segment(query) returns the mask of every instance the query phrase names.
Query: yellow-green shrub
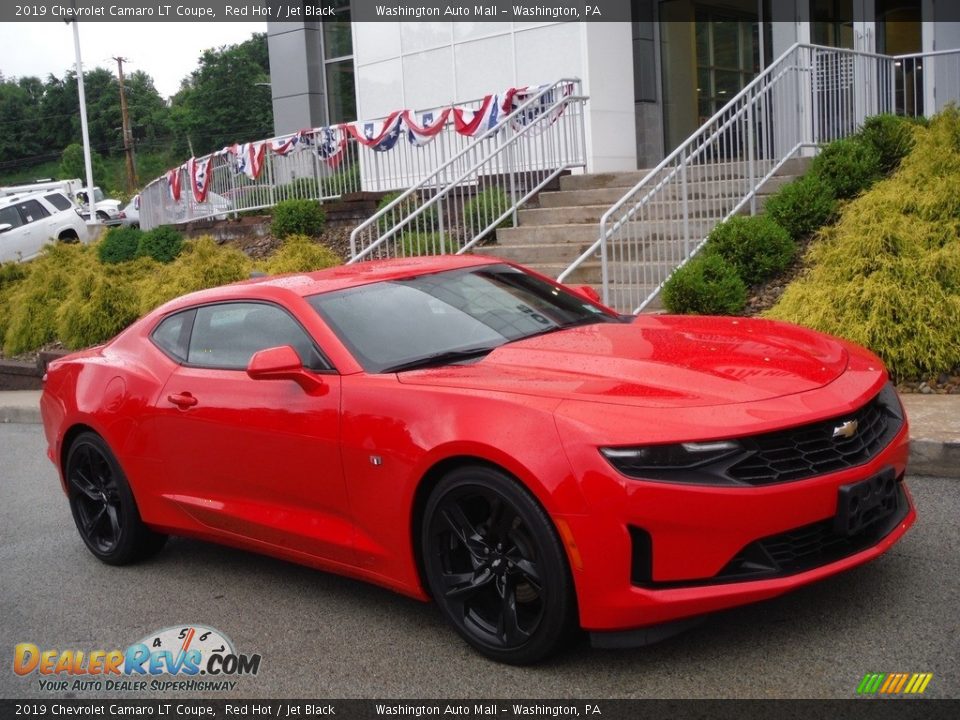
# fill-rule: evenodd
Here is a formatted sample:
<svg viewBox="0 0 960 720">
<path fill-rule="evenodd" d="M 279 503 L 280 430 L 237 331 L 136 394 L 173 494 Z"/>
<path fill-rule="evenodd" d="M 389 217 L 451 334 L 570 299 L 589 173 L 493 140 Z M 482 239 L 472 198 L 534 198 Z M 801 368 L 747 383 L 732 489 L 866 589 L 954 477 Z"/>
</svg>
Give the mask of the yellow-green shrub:
<svg viewBox="0 0 960 720">
<path fill-rule="evenodd" d="M 140 282 L 140 314 L 146 313 L 167 301 L 187 293 L 249 278 L 253 265 L 249 257 L 235 248 L 218 246 L 211 237 L 206 236 L 184 244 L 181 254 L 171 263 L 158 266 L 157 270 Z"/>
<path fill-rule="evenodd" d="M 277 274 L 293 272 L 307 272 L 326 268 L 341 264 L 341 258 L 326 246 L 315 242 L 310 238 L 304 235 L 290 235 L 284 241 L 282 246 L 271 256 L 259 265 L 267 274 Z"/>
<path fill-rule="evenodd" d="M 55 328 L 58 339 L 69 349 L 83 348 L 107 341 L 138 318 L 140 314 L 140 283 L 156 271 L 157 264 L 153 259 L 143 258 L 138 260 L 111 265 L 109 269 L 100 264 L 84 267 L 73 276 L 66 296 L 57 311 Z"/>
<path fill-rule="evenodd" d="M 960 365 L 960 113 L 952 108 L 933 119 L 928 128 L 915 128 L 916 145 L 894 175 L 845 207 L 839 223 L 823 231 L 807 256 L 812 268 L 801 279 L 791 285 L 768 315 L 813 327 L 861 343 L 879 354 L 897 377 L 911 377 L 949 370 Z"/>
<path fill-rule="evenodd" d="M 4 352 L 11 355 L 33 350 L 57 339 L 56 326 L 56 316 L 59 305 L 67 296 L 75 275 L 99 264 L 91 245 L 52 243 L 44 247 L 42 254 L 27 264 L 27 274 L 5 294 L 5 304 L 6 326 L 3 341 Z"/>
</svg>

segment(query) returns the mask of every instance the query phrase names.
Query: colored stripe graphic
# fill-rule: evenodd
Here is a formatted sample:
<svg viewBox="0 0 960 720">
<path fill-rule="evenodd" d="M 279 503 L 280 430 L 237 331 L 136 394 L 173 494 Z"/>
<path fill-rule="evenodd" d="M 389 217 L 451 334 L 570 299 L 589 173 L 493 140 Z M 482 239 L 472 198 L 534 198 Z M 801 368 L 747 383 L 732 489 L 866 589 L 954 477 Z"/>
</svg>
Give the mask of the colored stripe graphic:
<svg viewBox="0 0 960 720">
<path fill-rule="evenodd" d="M 933 673 L 866 673 L 856 689 L 857 694 L 923 694 L 933 677 Z"/>
</svg>

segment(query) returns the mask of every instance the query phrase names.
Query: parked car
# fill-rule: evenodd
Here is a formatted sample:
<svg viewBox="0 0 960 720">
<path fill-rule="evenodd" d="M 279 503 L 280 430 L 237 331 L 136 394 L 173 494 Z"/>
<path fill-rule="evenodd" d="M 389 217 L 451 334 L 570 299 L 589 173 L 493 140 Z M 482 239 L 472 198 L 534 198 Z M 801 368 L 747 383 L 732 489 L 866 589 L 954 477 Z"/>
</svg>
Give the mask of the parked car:
<svg viewBox="0 0 960 720">
<path fill-rule="evenodd" d="M 47 191 L 58 191 L 66 195 L 81 207 L 84 218 L 89 217 L 87 194 L 87 186 L 78 178 L 63 180 L 56 180 L 48 178 L 24 184 L 0 187 L 0 195 L 22 195 L 28 193 Z M 119 224 L 120 200 L 106 198 L 101 188 L 94 186 L 96 218 L 102 223 L 108 225 Z"/>
<path fill-rule="evenodd" d="M 140 200 L 140 195 L 136 194 L 130 201 L 120 212 L 120 221 L 123 226 L 138 228 L 140 227 L 140 218 L 139 214 Z"/>
<path fill-rule="evenodd" d="M 0 196 L 0 262 L 29 260 L 38 255 L 45 243 L 52 241 L 77 242 L 87 242 L 89 238 L 86 225 L 78 207 L 62 192 L 54 190 L 19 195 Z"/>
<path fill-rule="evenodd" d="M 374 582 L 423 601 L 432 597 L 457 633 L 484 655 L 510 663 L 532 663 L 554 650 L 579 625 L 600 645 L 638 644 L 675 630 L 693 616 L 776 596 L 875 559 L 900 539 L 917 516 L 903 479 L 908 450 L 907 419 L 880 359 L 861 347 L 802 328 L 761 319 L 620 314 L 597 303 L 593 292 L 569 289 L 531 271 L 495 258 L 448 256 L 361 263 L 318 272 L 252 280 L 184 296 L 152 311 L 105 345 L 52 362 L 40 402 L 46 437 L 81 539 L 100 561 L 120 565 L 157 553 L 170 533 L 218 541 Z"/>
<path fill-rule="evenodd" d="M 94 206 L 97 218 L 103 225 L 118 225 L 122 222 L 120 206 L 120 201 L 115 199 L 107 198 L 99 187 L 94 187 L 94 195 L 95 193 Z M 88 192 L 84 189 L 76 192 L 76 200 L 79 203 L 85 217 L 89 216 Z"/>
</svg>

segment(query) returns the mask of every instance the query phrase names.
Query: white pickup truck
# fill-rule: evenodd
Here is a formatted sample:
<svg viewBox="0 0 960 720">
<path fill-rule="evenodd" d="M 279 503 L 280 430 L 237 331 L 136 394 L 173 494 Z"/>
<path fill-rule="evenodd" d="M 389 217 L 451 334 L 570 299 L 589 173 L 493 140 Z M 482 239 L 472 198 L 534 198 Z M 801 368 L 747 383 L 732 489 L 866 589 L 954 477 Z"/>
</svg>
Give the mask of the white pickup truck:
<svg viewBox="0 0 960 720">
<path fill-rule="evenodd" d="M 89 216 L 89 207 L 86 187 L 80 179 L 70 179 L 68 180 L 41 180 L 21 185 L 0 187 L 0 195 L 19 195 L 27 193 L 53 191 L 61 191 L 79 205 L 85 216 Z M 120 224 L 123 219 L 119 200 L 106 198 L 99 187 L 94 187 L 94 207 L 97 218 L 101 223 L 108 225 Z"/>
</svg>

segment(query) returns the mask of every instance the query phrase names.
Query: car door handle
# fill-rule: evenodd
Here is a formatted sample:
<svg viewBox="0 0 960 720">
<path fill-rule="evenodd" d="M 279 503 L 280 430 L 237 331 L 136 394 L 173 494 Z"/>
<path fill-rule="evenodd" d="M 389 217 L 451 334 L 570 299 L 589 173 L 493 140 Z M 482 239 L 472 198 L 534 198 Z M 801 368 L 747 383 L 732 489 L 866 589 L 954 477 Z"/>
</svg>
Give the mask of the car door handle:
<svg viewBox="0 0 960 720">
<path fill-rule="evenodd" d="M 185 409 L 197 405 L 198 401 L 196 398 L 189 393 L 181 393 L 179 394 L 170 394 L 167 398 L 169 402 L 177 406 L 181 409 Z"/>
</svg>

